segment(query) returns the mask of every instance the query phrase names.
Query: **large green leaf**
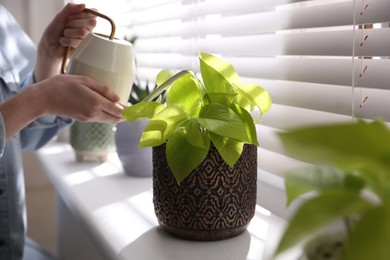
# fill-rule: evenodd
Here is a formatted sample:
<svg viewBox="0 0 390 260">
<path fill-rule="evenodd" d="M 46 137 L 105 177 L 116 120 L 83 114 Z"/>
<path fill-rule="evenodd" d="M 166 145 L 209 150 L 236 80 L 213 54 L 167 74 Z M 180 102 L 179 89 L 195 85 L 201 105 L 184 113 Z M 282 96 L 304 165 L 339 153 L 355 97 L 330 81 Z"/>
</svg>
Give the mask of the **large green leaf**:
<svg viewBox="0 0 390 260">
<path fill-rule="evenodd" d="M 249 141 L 247 142 L 250 144 L 258 145 L 257 134 L 256 128 L 252 117 L 246 110 L 239 106 L 235 104 L 232 104 L 230 107 L 241 119 L 245 128 L 247 136 L 249 137 Z"/>
<path fill-rule="evenodd" d="M 388 204 L 384 204 L 370 209 L 363 213 L 360 220 L 356 225 L 354 230 L 353 230 L 347 245 L 346 251 L 345 260 L 352 260 L 381 259 L 385 260 L 390 258 L 390 248 L 389 244 L 390 234 L 390 209 Z"/>
<path fill-rule="evenodd" d="M 234 93 L 232 83 L 239 82 L 239 77 L 231 64 L 226 61 L 219 58 L 215 56 L 202 52 L 200 55 L 200 69 L 203 81 L 206 88 L 209 92 Z"/>
<path fill-rule="evenodd" d="M 141 136 L 140 142 L 139 145 L 141 147 L 153 146 L 157 146 L 163 144 L 166 140 L 164 137 L 164 133 L 167 127 L 168 126 L 166 122 L 162 120 L 151 120 L 145 128 Z"/>
<path fill-rule="evenodd" d="M 269 111 L 272 103 L 271 98 L 269 94 L 266 90 L 259 86 L 255 84 L 249 84 L 238 83 L 234 84 L 237 88 L 240 94 L 237 98 L 237 104 L 243 107 L 250 112 L 253 111 L 255 105 L 260 109 L 262 115 Z"/>
<path fill-rule="evenodd" d="M 185 127 L 185 132 L 187 140 L 191 145 L 204 149 L 208 149 L 210 140 L 206 133 L 206 132 L 201 130 L 201 126 L 195 118 L 191 118 L 188 122 Z"/>
<path fill-rule="evenodd" d="M 224 160 L 230 167 L 234 167 L 235 164 L 241 155 L 243 150 L 244 143 L 242 142 L 231 139 L 230 138 L 222 137 L 211 132 L 209 134 L 212 142 L 217 149 L 219 153 Z"/>
<path fill-rule="evenodd" d="M 193 74 L 186 74 L 174 82 L 166 96 L 166 101 L 168 106 L 175 103 L 180 104 L 183 106 L 187 114 L 193 114 L 197 107 L 199 107 L 201 103 L 201 94 L 197 84 L 198 80 Z"/>
<path fill-rule="evenodd" d="M 335 220 L 339 219 L 342 217 L 357 213 L 362 212 L 368 208 L 372 207 L 372 204 L 359 196 L 356 192 L 352 192 L 347 190 L 331 190 L 323 192 L 315 198 L 305 201 L 297 211 L 290 221 L 284 234 L 279 243 L 276 253 L 280 253 L 288 249 L 310 235 L 314 232 Z"/>
<path fill-rule="evenodd" d="M 200 52 L 200 60 L 204 63 L 213 68 L 222 75 L 225 79 L 231 83 L 235 83 L 240 81 L 240 80 L 239 76 L 232 65 L 232 64 L 225 60 L 213 55 L 204 52 Z"/>
<path fill-rule="evenodd" d="M 299 196 L 310 191 L 314 190 L 318 191 L 336 189 L 347 189 L 358 192 L 364 187 L 364 180 L 357 176 L 355 176 L 348 172 L 342 170 L 333 166 L 323 165 L 318 165 L 320 166 L 307 167 L 288 171 L 285 176 L 285 185 L 288 205 Z"/>
<path fill-rule="evenodd" d="M 313 163 L 335 164 L 346 169 L 360 169 L 369 167 L 375 169 L 374 173 L 387 172 L 388 174 L 390 167 L 390 145 L 385 145 L 390 143 L 390 131 L 384 125 L 377 122 L 373 124 L 359 122 L 357 123 L 349 123 L 308 127 L 294 130 L 279 134 L 284 145 L 291 155 L 295 158 Z"/>
<path fill-rule="evenodd" d="M 233 101 L 235 98 L 237 94 L 235 93 L 222 93 L 214 92 L 212 93 L 207 93 L 205 97 L 205 99 L 209 101 L 208 103 L 218 103 L 226 106 L 230 106 L 230 105 Z"/>
<path fill-rule="evenodd" d="M 167 106 L 153 117 L 145 128 L 141 137 L 140 146 L 156 146 L 161 144 L 165 142 L 175 130 L 179 126 L 188 120 L 188 116 L 185 112 L 181 105 L 175 105 Z"/>
<path fill-rule="evenodd" d="M 172 135 L 167 142 L 166 150 L 167 160 L 168 164 L 178 183 L 185 179 L 193 169 L 202 162 L 207 155 L 209 148 L 209 140 L 207 147 L 203 148 L 193 145 L 189 142 L 187 137 L 185 128 L 181 128 Z M 206 143 L 207 145 L 207 139 L 205 139 Z"/>
<path fill-rule="evenodd" d="M 131 122 L 142 119 L 149 119 L 151 118 L 165 108 L 165 106 L 161 104 L 153 102 L 141 102 L 134 105 L 128 107 L 123 110 L 122 114 L 127 121 Z"/>
<path fill-rule="evenodd" d="M 183 124 L 184 124 L 185 121 L 189 120 L 189 117 L 182 106 L 179 104 L 173 104 L 168 106 L 161 111 L 152 118 L 152 120 L 156 120 L 163 121 L 166 123 L 166 128 L 165 128 L 163 137 L 165 140 L 169 138 L 171 134 L 175 131 L 176 128 Z"/>
<path fill-rule="evenodd" d="M 245 142 L 249 142 L 250 141 L 246 131 L 246 129 L 240 117 L 230 108 L 220 104 L 206 104 L 201 110 L 199 114 L 198 122 L 206 129 L 219 135 L 230 138 Z"/>
</svg>

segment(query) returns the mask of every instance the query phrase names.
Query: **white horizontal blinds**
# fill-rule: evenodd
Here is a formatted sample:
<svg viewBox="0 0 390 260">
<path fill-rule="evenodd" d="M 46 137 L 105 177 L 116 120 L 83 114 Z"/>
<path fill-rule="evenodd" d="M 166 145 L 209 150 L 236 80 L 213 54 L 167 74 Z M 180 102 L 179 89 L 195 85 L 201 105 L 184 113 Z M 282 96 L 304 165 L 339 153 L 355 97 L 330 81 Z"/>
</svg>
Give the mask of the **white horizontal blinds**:
<svg viewBox="0 0 390 260">
<path fill-rule="evenodd" d="M 259 166 L 264 171 L 279 175 L 285 170 L 298 163 L 283 154 L 283 150 L 276 135 L 278 131 L 304 125 L 346 121 L 351 121 L 353 113 L 357 116 L 370 119 L 381 117 L 390 122 L 389 104 L 390 98 L 390 0 L 315 0 L 311 1 L 273 0 L 242 0 L 238 1 L 216 0 L 133 0 L 130 12 L 125 14 L 128 35 L 138 37 L 135 47 L 137 60 L 137 74 L 141 80 L 153 81 L 160 69 L 180 69 L 189 68 L 198 69 L 198 52 L 203 51 L 217 54 L 229 60 L 240 74 L 243 81 L 257 83 L 269 91 L 273 100 L 273 106 L 258 126 L 261 148 L 259 154 Z M 354 21 L 357 25 L 354 31 Z"/>
</svg>

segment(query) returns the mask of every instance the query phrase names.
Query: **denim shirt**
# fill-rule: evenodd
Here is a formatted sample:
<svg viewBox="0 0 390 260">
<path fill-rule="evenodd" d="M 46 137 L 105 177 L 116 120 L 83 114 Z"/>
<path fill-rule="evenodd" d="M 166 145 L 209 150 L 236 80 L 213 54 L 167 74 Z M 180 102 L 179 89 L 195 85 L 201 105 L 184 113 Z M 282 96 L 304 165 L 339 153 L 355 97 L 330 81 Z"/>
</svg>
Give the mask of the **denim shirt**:
<svg viewBox="0 0 390 260">
<path fill-rule="evenodd" d="M 32 150 L 37 149 L 45 144 L 65 126 L 72 122 L 72 120 L 50 115 L 39 118 L 30 124 L 17 134 L 7 140 L 5 136 L 5 129 L 3 117 L 0 111 L 0 259 L 4 260 L 9 259 L 21 259 L 23 254 L 24 241 L 26 233 L 26 217 L 23 169 L 21 157 L 21 149 Z M 36 48 L 30 39 L 23 31 L 9 12 L 0 4 L 0 104 L 15 95 L 34 83 L 33 74 L 33 70 L 35 63 L 35 58 Z"/>
</svg>

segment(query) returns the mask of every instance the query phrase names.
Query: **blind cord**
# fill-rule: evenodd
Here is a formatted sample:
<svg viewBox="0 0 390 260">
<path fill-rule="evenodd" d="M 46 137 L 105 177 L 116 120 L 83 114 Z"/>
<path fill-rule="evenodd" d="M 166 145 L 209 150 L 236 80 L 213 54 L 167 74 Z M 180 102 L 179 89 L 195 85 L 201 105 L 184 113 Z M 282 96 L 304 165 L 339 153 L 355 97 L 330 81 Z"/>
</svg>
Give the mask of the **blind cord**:
<svg viewBox="0 0 390 260">
<path fill-rule="evenodd" d="M 355 45 L 356 21 L 356 0 L 354 0 L 353 3 L 353 26 L 352 53 L 352 116 L 352 121 L 354 121 L 356 120 L 355 115 L 355 73 Z"/>
</svg>

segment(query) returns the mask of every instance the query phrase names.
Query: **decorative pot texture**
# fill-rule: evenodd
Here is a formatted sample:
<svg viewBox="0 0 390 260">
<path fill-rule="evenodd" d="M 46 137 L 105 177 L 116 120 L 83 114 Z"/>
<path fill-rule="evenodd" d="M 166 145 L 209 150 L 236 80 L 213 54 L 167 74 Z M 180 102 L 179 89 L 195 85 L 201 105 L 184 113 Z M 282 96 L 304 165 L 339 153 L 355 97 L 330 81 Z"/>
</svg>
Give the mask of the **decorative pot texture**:
<svg viewBox="0 0 390 260">
<path fill-rule="evenodd" d="M 115 132 L 112 125 L 103 123 L 85 122 L 75 121 L 70 130 L 70 143 L 73 148 L 75 152 L 77 161 L 87 161 L 96 160 L 100 162 L 105 162 L 107 159 L 107 155 L 115 150 L 115 142 L 114 138 Z"/>
<path fill-rule="evenodd" d="M 191 172 L 189 176 L 178 185 L 166 161 L 165 145 L 153 147 L 153 198 L 155 213 L 161 227 L 166 231 L 178 237 L 193 240 L 201 240 L 206 241 L 227 239 L 238 235 L 245 231 L 255 212 L 257 188 L 257 147 L 253 145 L 244 145 L 243 153 L 236 163 L 234 168 L 230 168 L 218 153 L 216 148 L 212 145 L 206 158 L 200 165 Z"/>
<path fill-rule="evenodd" d="M 115 134 L 115 141 L 117 153 L 122 165 L 125 174 L 130 176 L 139 177 L 151 177 L 153 172 L 152 159 L 152 147 L 146 147 L 140 148 L 138 147 L 141 136 L 144 129 L 148 123 L 148 121 L 144 121 L 128 122 L 126 121 L 122 122 L 117 125 L 117 130 Z"/>
</svg>

